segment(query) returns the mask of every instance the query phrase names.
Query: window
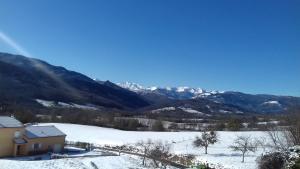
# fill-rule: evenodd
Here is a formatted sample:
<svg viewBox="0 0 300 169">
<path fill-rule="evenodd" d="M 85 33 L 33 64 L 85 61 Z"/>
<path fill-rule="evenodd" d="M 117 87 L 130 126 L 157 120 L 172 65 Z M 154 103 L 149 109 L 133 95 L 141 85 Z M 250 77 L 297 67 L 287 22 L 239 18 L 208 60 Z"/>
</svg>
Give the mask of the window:
<svg viewBox="0 0 300 169">
<path fill-rule="evenodd" d="M 20 138 L 20 131 L 16 131 L 14 134 L 15 139 L 16 138 Z"/>
<path fill-rule="evenodd" d="M 60 153 L 62 150 L 62 146 L 59 144 L 55 144 L 54 147 L 54 152 L 56 153 Z"/>
<path fill-rule="evenodd" d="M 52 146 L 50 145 L 48 145 L 48 152 L 52 152 L 53 150 Z"/>
<path fill-rule="evenodd" d="M 35 151 L 39 150 L 42 146 L 43 145 L 39 143 L 36 143 L 32 144 L 32 149 Z"/>
</svg>

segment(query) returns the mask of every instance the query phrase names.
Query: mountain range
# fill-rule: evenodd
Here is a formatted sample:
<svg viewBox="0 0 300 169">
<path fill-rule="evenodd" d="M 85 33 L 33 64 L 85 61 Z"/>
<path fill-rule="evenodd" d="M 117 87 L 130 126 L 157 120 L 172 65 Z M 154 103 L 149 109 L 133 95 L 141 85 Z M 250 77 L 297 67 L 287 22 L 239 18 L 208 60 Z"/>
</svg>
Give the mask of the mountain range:
<svg viewBox="0 0 300 169">
<path fill-rule="evenodd" d="M 300 104 L 300 97 L 284 96 L 280 96 L 264 94 L 248 94 L 240 92 L 232 91 L 221 91 L 213 90 L 215 91 L 206 90 L 201 88 L 183 87 L 145 87 L 135 83 L 125 82 L 123 83 L 118 83 L 118 85 L 122 87 L 132 91 L 146 98 L 150 102 L 156 104 L 159 102 L 170 103 L 180 100 L 180 102 L 184 102 L 184 100 L 192 100 L 196 101 L 198 105 L 202 104 L 204 100 L 208 100 L 221 105 L 233 106 L 237 108 L 243 109 L 243 111 L 255 113 L 281 113 L 286 112 L 289 108 Z"/>
<path fill-rule="evenodd" d="M 136 83 L 126 82 L 122 83 L 117 83 L 119 86 L 137 93 L 144 94 L 154 93 L 158 94 L 163 95 L 171 99 L 180 99 L 178 100 L 187 99 L 192 99 L 201 97 L 205 97 L 210 95 L 214 95 L 220 93 L 225 93 L 222 91 L 211 91 L 205 90 L 201 88 L 194 88 L 185 86 L 175 87 L 158 87 L 154 86 L 150 87 L 145 87 Z"/>
<path fill-rule="evenodd" d="M 50 102 L 73 105 L 77 105 L 113 108 L 122 109 L 135 109 L 149 105 L 144 99 L 137 94 L 128 90 L 122 88 L 108 81 L 101 83 L 97 82 L 90 78 L 82 74 L 68 70 L 63 67 L 55 66 L 49 64 L 41 60 L 26 57 L 19 55 L 15 55 L 4 53 L 0 53 L 0 104 L 8 104 L 17 103 L 20 105 L 35 105 L 39 104 L 36 100 L 38 99 Z"/>
<path fill-rule="evenodd" d="M 144 87 L 138 84 L 128 82 L 115 84 L 109 81 L 101 81 L 92 79 L 80 73 L 69 70 L 63 67 L 52 65 L 44 61 L 19 55 L 15 55 L 6 53 L 0 53 L 0 111 L 5 107 L 11 107 L 18 106 L 27 108 L 30 107 L 36 107 L 46 109 L 57 108 L 70 108 L 87 109 L 95 111 L 103 110 L 124 111 L 144 114 L 145 113 L 159 116 L 162 114 L 169 116 L 175 115 L 181 117 L 207 117 L 215 115 L 225 115 L 232 114 L 241 115 L 257 113 L 285 113 L 289 107 L 300 105 L 300 97 L 267 95 L 256 95 L 230 91 L 211 91 L 200 88 L 180 87 Z"/>
</svg>

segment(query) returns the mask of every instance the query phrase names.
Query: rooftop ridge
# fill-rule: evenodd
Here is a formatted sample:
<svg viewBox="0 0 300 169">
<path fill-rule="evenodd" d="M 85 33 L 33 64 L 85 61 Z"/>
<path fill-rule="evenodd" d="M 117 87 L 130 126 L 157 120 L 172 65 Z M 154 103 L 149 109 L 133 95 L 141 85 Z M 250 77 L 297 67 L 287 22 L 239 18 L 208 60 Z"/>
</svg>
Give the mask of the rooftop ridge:
<svg viewBox="0 0 300 169">
<path fill-rule="evenodd" d="M 13 117 L 9 116 L 0 116 L 0 128 L 13 128 L 24 127 L 23 123 L 20 122 L 20 121 Z"/>
<path fill-rule="evenodd" d="M 28 138 L 38 138 L 49 137 L 66 136 L 66 134 L 61 131 L 54 125 L 48 125 L 46 126 L 29 126 L 25 127 L 25 136 Z"/>
</svg>

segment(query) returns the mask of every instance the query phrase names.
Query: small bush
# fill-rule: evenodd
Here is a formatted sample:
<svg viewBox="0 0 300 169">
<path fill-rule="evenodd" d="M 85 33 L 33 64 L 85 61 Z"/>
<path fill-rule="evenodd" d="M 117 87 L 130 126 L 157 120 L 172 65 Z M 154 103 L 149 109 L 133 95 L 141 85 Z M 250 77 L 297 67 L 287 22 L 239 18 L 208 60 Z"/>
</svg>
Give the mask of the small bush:
<svg viewBox="0 0 300 169">
<path fill-rule="evenodd" d="M 198 165 L 194 165 L 193 164 L 192 169 L 213 169 L 211 168 L 210 168 L 208 164 L 196 164 Z"/>
<path fill-rule="evenodd" d="M 298 159 L 294 162 L 296 163 L 289 168 L 293 169 L 300 169 L 300 159 Z"/>
<path fill-rule="evenodd" d="M 152 130 L 155 131 L 165 131 L 165 129 L 163 125 L 162 121 L 158 120 L 157 121 L 156 120 L 152 126 Z"/>
<path fill-rule="evenodd" d="M 289 169 L 300 169 L 300 146 L 293 146 L 295 147 L 290 147 L 289 150 L 289 157 L 287 167 Z"/>
<path fill-rule="evenodd" d="M 275 153 L 270 153 L 265 155 L 260 158 L 259 163 L 259 169 L 282 169 L 284 166 L 286 157 L 285 156 L 285 155 L 279 152 L 273 152 Z"/>
</svg>

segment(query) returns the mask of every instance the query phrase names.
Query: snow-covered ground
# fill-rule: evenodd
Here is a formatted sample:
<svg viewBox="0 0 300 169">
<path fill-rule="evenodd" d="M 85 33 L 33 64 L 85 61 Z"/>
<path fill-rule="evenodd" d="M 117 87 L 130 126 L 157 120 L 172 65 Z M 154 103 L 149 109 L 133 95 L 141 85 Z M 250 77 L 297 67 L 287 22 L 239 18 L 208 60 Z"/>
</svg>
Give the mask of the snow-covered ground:
<svg viewBox="0 0 300 169">
<path fill-rule="evenodd" d="M 81 158 L 59 159 L 53 160 L 31 161 L 22 161 L 12 160 L 0 159 L 0 168 L 3 169 L 95 169 L 95 168 L 92 163 L 93 163 L 100 169 L 127 169 L 131 168 L 140 169 L 144 169 L 140 164 L 139 160 L 135 159 L 138 158 L 133 156 L 127 155 L 124 155 L 120 156 L 108 156 L 104 157 L 86 158 Z"/>
<path fill-rule="evenodd" d="M 197 155 L 197 159 L 203 161 L 216 164 L 220 164 L 226 168 L 231 169 L 257 169 L 255 159 L 262 153 L 262 149 L 260 149 L 255 153 L 249 153 L 245 159 L 245 163 L 241 163 L 241 153 L 233 152 L 228 148 L 232 143 L 236 136 L 245 135 L 250 135 L 255 138 L 267 137 L 264 132 L 218 132 L 220 142 L 208 148 L 208 155 L 205 155 L 203 149 L 198 149 L 193 147 L 192 143 L 195 137 L 201 134 L 200 132 L 145 132 L 127 131 L 91 126 L 68 124 L 50 123 L 48 124 L 39 124 L 42 125 L 54 125 L 68 135 L 66 138 L 69 141 L 76 141 L 87 142 L 102 145 L 113 145 L 134 144 L 139 141 L 151 139 L 154 141 L 168 142 L 172 144 L 172 151 L 177 154 L 193 154 Z M 38 161 L 36 162 L 18 162 L 19 163 L 23 163 L 22 166 L 24 166 L 36 163 L 37 168 L 45 168 L 45 166 L 55 166 L 57 168 L 73 168 L 77 169 L 79 165 L 83 168 L 89 168 L 92 159 L 95 164 L 99 163 L 101 167 L 108 168 L 137 168 L 141 167 L 138 160 L 131 160 L 138 157 L 126 156 L 110 157 L 103 157 L 79 159 L 74 159 L 50 160 L 42 163 Z M 9 166 L 17 163 L 14 161 L 0 160 L 1 169 L 14 168 Z M 59 166 L 60 162 L 63 166 Z"/>
<path fill-rule="evenodd" d="M 200 135 L 200 132 L 149 132 L 125 131 L 107 128 L 69 124 L 50 124 L 55 126 L 67 134 L 67 140 L 71 141 L 75 141 L 88 142 L 103 145 L 107 144 L 112 145 L 133 144 L 141 140 L 146 140 L 150 139 L 160 141 L 172 143 L 172 149 L 174 153 L 181 154 L 194 154 L 199 156 L 198 159 L 204 161 L 215 163 L 221 163 L 224 167 L 232 169 L 256 169 L 256 164 L 255 160 L 262 152 L 261 148 L 255 153 L 250 153 L 246 156 L 245 163 L 241 163 L 241 156 L 238 152 L 233 152 L 228 148 L 232 143 L 236 136 L 243 135 L 250 135 L 254 138 L 266 137 L 265 132 L 259 132 L 255 131 L 251 132 L 227 132 L 223 131 L 218 133 L 220 141 L 216 144 L 208 148 L 208 155 L 204 154 L 202 149 L 198 149 L 193 147 L 192 142 L 197 135 Z"/>
</svg>

